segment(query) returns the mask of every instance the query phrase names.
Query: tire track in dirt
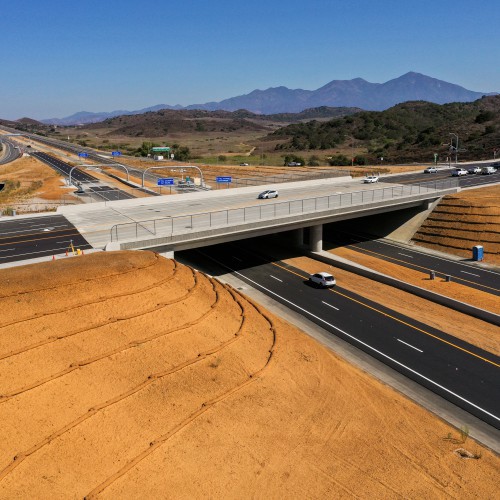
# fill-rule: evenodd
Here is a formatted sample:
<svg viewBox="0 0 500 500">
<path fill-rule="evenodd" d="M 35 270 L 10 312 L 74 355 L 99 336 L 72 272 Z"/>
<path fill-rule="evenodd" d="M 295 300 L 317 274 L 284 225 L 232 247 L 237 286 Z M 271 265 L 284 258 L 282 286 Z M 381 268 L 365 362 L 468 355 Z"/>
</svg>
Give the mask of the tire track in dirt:
<svg viewBox="0 0 500 500">
<path fill-rule="evenodd" d="M 149 285 L 131 292 L 128 291 L 115 294 L 104 297 L 100 297 L 95 300 L 85 302 L 80 304 L 51 311 L 44 314 L 35 314 L 35 316 L 20 319 L 0 325 L 0 329 L 29 321 L 36 320 L 49 316 L 75 310 L 79 308 L 101 303 L 113 299 L 136 295 L 137 293 L 141 293 L 162 286 L 175 278 L 179 268 L 178 264 L 174 261 L 175 263 L 172 275 L 158 281 L 154 285 Z M 53 287 L 52 290 L 56 290 L 64 287 Z"/>
<path fill-rule="evenodd" d="M 0 394 L 0 404 L 6 402 L 11 398 L 46 384 L 66 375 L 77 369 L 90 364 L 139 346 L 175 332 L 189 328 L 199 323 L 215 310 L 220 298 L 212 280 L 211 281 L 215 295 L 215 301 L 211 304 L 210 309 L 195 320 L 159 333 L 140 339 L 132 341 L 125 345 L 85 360 L 72 363 L 64 370 L 27 386 L 25 386 L 5 394 Z M 166 306 L 162 306 L 146 313 L 149 314 L 158 310 Z M 138 314 L 133 317 L 143 316 L 146 314 Z M 66 336 L 64 338 L 77 334 L 75 333 Z M 89 331 L 90 329 L 83 331 Z"/>
<path fill-rule="evenodd" d="M 100 280 L 107 280 L 110 278 L 122 276 L 138 271 L 149 270 L 150 267 L 157 265 L 161 265 L 163 261 L 158 254 L 152 252 L 155 259 L 152 263 L 142 266 L 138 266 L 126 271 L 119 273 L 111 273 L 107 275 L 103 275 L 92 278 L 87 278 L 54 286 L 32 289 L 24 289 L 18 292 L 12 292 L 6 295 L 0 295 L 0 299 L 9 297 L 13 295 L 19 295 L 28 294 L 51 290 L 55 290 L 62 287 L 67 287 Z"/>
<path fill-rule="evenodd" d="M 243 297 L 227 285 L 223 286 L 236 298 L 237 295 L 250 304 L 266 321 L 272 334 L 272 341 L 265 364 L 255 372 L 248 375 L 248 379 L 244 382 L 230 389 L 224 393 L 212 399 L 201 404 L 201 407 L 175 426 L 168 432 L 160 436 L 149 443 L 149 448 L 145 450 L 130 461 L 118 471 L 96 487 L 83 498 L 86 500 L 90 500 L 95 498 L 113 483 L 150 455 L 178 433 L 217 404 L 227 399 L 231 396 L 259 378 L 268 367 L 273 357 L 277 336 L 274 323 L 266 314 L 251 301 Z"/>
<path fill-rule="evenodd" d="M 198 284 L 197 274 L 191 269 L 193 275 L 194 283 L 183 296 L 178 297 L 174 300 L 170 301 L 160 302 L 154 306 L 147 310 L 120 317 L 110 318 L 106 321 L 89 327 L 85 327 L 69 332 L 55 336 L 51 336 L 41 341 L 36 343 L 0 356 L 0 361 L 7 358 L 18 355 L 39 347 L 86 332 L 104 327 L 111 324 L 141 317 L 158 311 L 164 308 L 182 301 L 184 300 L 197 290 Z M 59 314 L 62 312 L 66 312 L 76 309 L 72 308 L 70 309 L 62 310 L 53 314 Z M 156 287 L 146 289 L 136 293 L 141 293 L 145 291 L 151 290 Z M 101 303 L 105 301 L 98 301 L 95 303 Z M 132 296 L 136 294 L 125 294 Z M 78 306 L 75 308 L 82 307 L 84 306 Z M 85 304 L 86 306 L 90 304 Z"/>
<path fill-rule="evenodd" d="M 88 409 L 87 413 L 76 419 L 62 428 L 54 432 L 26 451 L 18 453 L 13 457 L 13 461 L 5 468 L 0 473 L 0 482 L 26 459 L 38 451 L 51 442 L 103 410 L 108 408 L 120 402 L 146 388 L 159 380 L 197 363 L 221 351 L 239 339 L 245 322 L 244 308 L 240 300 L 236 298 L 232 291 L 223 286 L 228 291 L 240 308 L 240 322 L 237 331 L 231 334 L 232 338 L 192 358 L 174 367 L 167 370 L 149 375 L 146 380 L 125 392 L 103 403 L 94 406 Z M 216 305 L 219 301 L 217 300 L 203 316 L 204 318 L 215 309 Z M 78 367 L 83 366 L 90 363 L 81 363 Z M 197 322 L 188 326 L 191 327 L 199 323 Z M 180 330 L 187 329 L 184 325 Z"/>
</svg>

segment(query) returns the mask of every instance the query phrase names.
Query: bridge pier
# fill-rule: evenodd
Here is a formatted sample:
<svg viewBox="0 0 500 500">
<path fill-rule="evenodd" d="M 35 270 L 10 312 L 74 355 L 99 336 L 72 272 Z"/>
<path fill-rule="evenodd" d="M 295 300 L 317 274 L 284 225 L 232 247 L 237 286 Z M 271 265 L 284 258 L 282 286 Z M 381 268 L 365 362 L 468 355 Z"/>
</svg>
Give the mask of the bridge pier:
<svg viewBox="0 0 500 500">
<path fill-rule="evenodd" d="M 322 247 L 323 239 L 323 224 L 319 225 L 311 226 L 310 228 L 309 247 L 310 251 L 319 252 L 323 250 L 323 245 Z"/>
<path fill-rule="evenodd" d="M 299 228 L 292 231 L 292 245 L 298 247 L 302 247 L 304 243 L 304 230 L 303 228 Z"/>
</svg>

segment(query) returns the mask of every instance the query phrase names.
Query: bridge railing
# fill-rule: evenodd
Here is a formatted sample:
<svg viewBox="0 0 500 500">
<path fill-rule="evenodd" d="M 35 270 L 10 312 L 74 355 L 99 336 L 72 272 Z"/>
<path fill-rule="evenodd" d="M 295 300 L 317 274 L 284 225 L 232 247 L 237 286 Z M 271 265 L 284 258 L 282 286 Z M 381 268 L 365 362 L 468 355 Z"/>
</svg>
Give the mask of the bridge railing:
<svg viewBox="0 0 500 500">
<path fill-rule="evenodd" d="M 458 179 L 451 178 L 416 184 L 390 186 L 381 188 L 334 194 L 323 196 L 271 203 L 262 203 L 258 205 L 200 213 L 122 223 L 112 226 L 110 233 L 111 241 L 128 240 L 141 237 L 159 236 L 168 236 L 190 232 L 194 229 L 202 230 L 218 227 L 230 226 L 263 220 L 277 219 L 293 215 L 318 212 L 339 208 L 376 202 L 434 192 L 458 187 Z"/>
</svg>

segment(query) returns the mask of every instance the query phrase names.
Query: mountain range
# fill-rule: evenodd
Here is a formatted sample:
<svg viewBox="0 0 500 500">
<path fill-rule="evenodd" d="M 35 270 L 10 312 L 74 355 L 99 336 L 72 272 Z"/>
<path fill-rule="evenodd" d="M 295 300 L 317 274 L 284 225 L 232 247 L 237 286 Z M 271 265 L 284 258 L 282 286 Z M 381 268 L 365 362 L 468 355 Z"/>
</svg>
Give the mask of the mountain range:
<svg viewBox="0 0 500 500">
<path fill-rule="evenodd" d="M 230 98 L 217 102 L 210 102 L 202 104 L 194 104 L 187 106 L 160 104 L 134 111 L 118 110 L 110 112 L 100 112 L 96 113 L 82 111 L 61 119 L 56 118 L 41 120 L 44 124 L 65 125 L 85 124 L 99 122 L 119 115 L 132 115 L 165 109 L 179 110 L 181 109 L 214 111 L 218 110 L 233 111 L 244 109 L 257 114 L 298 113 L 306 109 L 323 106 L 336 107 L 355 107 L 371 111 L 382 111 L 402 102 L 413 101 L 426 101 L 438 104 L 454 102 L 471 102 L 490 94 L 468 90 L 458 85 L 439 80 L 416 72 L 410 72 L 381 84 L 369 82 L 361 78 L 349 80 L 334 80 L 316 90 L 290 89 L 283 86 L 260 90 L 255 90 L 247 94 Z"/>
</svg>

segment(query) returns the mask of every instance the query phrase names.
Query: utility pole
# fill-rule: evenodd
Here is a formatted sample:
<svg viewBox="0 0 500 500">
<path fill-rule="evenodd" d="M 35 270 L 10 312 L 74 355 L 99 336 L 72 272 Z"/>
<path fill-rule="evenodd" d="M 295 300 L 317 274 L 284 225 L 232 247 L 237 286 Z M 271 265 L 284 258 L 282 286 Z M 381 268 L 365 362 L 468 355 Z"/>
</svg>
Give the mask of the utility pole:
<svg viewBox="0 0 500 500">
<path fill-rule="evenodd" d="M 451 143 L 450 148 L 455 151 L 455 164 L 459 163 L 458 162 L 458 154 L 459 142 L 459 138 L 457 134 L 453 133 L 449 133 L 449 135 L 451 135 L 455 137 L 455 148 L 453 145 L 453 139 L 451 139 Z"/>
</svg>

